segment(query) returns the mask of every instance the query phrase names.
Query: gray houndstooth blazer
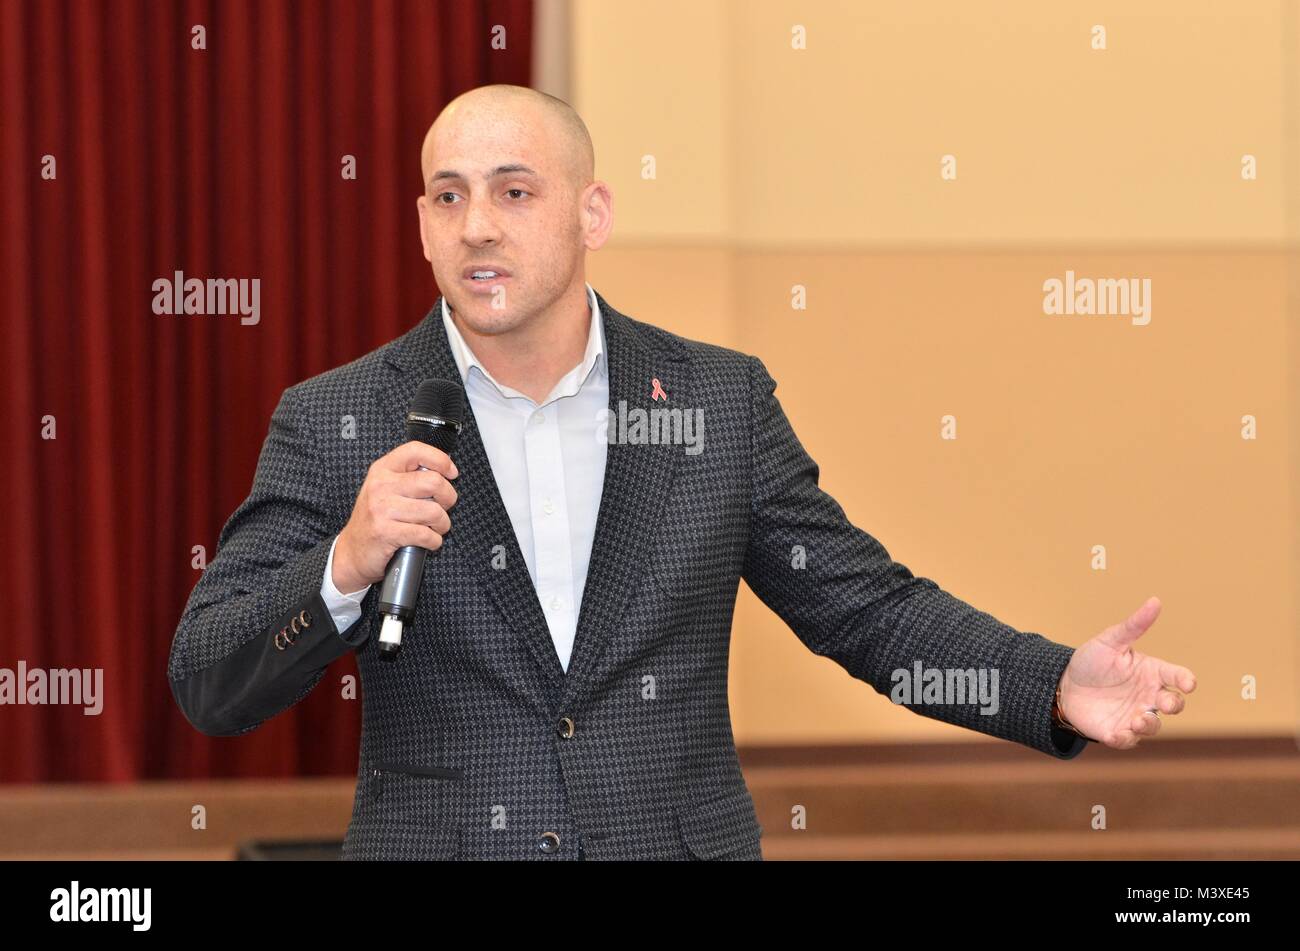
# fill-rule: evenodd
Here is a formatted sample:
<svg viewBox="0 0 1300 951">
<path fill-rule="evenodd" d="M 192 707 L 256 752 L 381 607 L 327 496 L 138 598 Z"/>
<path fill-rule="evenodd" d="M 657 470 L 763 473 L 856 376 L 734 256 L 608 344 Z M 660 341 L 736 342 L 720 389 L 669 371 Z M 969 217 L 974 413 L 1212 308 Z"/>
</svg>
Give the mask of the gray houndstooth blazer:
<svg viewBox="0 0 1300 951">
<path fill-rule="evenodd" d="M 704 410 L 705 450 L 694 455 L 674 444 L 611 444 L 570 670 L 563 671 L 470 410 L 456 450 L 458 500 L 443 548 L 428 561 L 419 612 L 395 661 L 380 658 L 373 585 L 359 621 L 340 635 L 319 597 L 330 542 L 345 524 L 370 463 L 404 441 L 404 412 L 425 377 L 459 378 L 440 318 L 440 300 L 413 330 L 360 359 L 287 388 L 273 414 L 250 494 L 224 525 L 216 555 L 193 590 L 174 637 L 168 672 L 175 699 L 189 721 L 206 735 L 242 735 L 302 699 L 345 651 L 356 651 L 364 698 L 355 803 L 342 854 L 349 859 L 574 859 L 607 859 L 760 858 L 761 827 L 735 751 L 728 706 L 728 645 L 740 577 L 811 649 L 888 696 L 900 669 L 998 669 L 998 712 L 988 716 L 975 703 L 908 704 L 915 712 L 1068 759 L 1079 754 L 1086 741 L 1053 727 L 1053 692 L 1074 649 L 1000 623 L 893 561 L 879 542 L 850 523 L 839 505 L 818 487 L 819 470 L 791 429 L 764 364 L 754 356 L 683 338 L 619 313 L 597 293 L 608 353 L 611 407 L 652 408 L 650 380 L 659 379 L 672 407 Z M 340 438 L 342 419 L 355 419 L 355 438 Z"/>
</svg>

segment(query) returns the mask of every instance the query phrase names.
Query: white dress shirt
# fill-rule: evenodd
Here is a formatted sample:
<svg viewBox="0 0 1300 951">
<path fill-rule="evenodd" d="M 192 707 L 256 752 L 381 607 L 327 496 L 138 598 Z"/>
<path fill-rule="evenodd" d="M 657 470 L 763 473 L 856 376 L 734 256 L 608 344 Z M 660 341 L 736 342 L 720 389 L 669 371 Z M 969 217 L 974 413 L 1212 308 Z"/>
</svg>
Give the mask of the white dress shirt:
<svg viewBox="0 0 1300 951">
<path fill-rule="evenodd" d="M 588 568 L 603 485 L 608 443 L 599 436 L 598 426 L 608 410 L 609 379 L 602 324 L 594 291 L 586 284 L 591 313 L 588 338 L 584 359 L 563 377 L 540 404 L 516 390 L 499 384 L 477 360 L 452 320 L 444 296 L 441 318 L 497 485 L 541 605 L 563 670 L 568 670 Z M 341 634 L 361 617 L 361 603 L 370 586 L 352 594 L 339 593 L 332 581 L 332 544 L 320 594 Z"/>
</svg>

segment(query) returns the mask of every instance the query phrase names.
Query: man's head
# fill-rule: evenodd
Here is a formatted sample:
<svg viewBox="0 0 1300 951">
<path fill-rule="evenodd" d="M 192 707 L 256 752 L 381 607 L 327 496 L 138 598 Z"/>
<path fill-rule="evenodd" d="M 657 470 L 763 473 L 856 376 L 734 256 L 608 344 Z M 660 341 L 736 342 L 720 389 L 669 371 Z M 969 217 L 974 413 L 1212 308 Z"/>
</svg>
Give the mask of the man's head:
<svg viewBox="0 0 1300 951">
<path fill-rule="evenodd" d="M 567 295 L 579 294 L 585 302 L 585 252 L 601 248 L 612 229 L 612 196 L 605 182 L 594 181 L 594 150 L 584 122 L 566 102 L 523 86 L 491 85 L 473 89 L 452 100 L 437 117 L 424 139 L 420 157 L 425 193 L 417 200 L 422 244 L 438 284 L 455 313 L 478 334 L 500 334 L 530 323 Z M 483 264 L 508 275 L 476 282 L 464 272 Z"/>
</svg>

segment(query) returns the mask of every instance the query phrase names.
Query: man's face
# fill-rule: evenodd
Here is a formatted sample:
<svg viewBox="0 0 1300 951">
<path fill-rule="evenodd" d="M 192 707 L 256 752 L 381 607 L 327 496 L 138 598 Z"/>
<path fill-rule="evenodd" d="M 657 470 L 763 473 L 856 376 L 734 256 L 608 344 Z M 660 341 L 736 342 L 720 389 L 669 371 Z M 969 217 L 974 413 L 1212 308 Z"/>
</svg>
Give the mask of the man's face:
<svg viewBox="0 0 1300 951">
<path fill-rule="evenodd" d="M 440 289 L 457 315 L 478 334 L 505 333 L 529 321 L 556 301 L 581 271 L 585 236 L 579 207 L 583 196 L 554 121 L 542 110 L 524 103 L 507 107 L 467 106 L 455 108 L 438 119 L 424 165 L 425 193 L 418 201 L 422 244 Z M 466 274 L 467 269 L 494 269 L 499 275 L 478 280 Z"/>
</svg>

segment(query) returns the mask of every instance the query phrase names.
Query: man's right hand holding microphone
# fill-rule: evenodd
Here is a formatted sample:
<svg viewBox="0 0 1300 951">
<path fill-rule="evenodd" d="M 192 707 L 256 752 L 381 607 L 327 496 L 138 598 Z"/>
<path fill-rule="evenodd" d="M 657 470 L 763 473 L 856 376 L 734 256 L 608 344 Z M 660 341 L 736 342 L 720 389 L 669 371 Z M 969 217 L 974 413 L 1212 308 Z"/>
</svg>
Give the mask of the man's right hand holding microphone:
<svg viewBox="0 0 1300 951">
<path fill-rule="evenodd" d="M 459 475 L 448 453 L 419 441 L 408 441 L 375 461 L 370 467 L 358 494 L 349 521 L 339 535 L 334 550 L 332 581 L 339 592 L 356 592 L 384 579 L 386 569 L 395 552 L 405 546 L 416 546 L 433 551 L 438 549 L 451 526 L 448 510 L 456 503 L 457 494 L 450 481 Z"/>
</svg>

